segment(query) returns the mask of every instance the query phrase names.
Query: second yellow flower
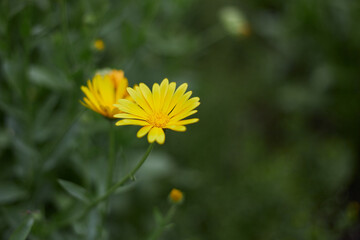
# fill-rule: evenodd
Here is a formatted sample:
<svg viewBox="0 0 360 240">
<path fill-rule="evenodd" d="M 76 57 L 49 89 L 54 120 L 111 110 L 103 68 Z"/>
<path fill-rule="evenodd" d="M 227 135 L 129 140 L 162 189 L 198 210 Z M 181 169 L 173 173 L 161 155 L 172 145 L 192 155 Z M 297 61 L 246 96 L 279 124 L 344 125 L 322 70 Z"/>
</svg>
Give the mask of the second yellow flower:
<svg viewBox="0 0 360 240">
<path fill-rule="evenodd" d="M 88 80 L 87 86 L 81 86 L 81 89 L 84 93 L 86 95 L 81 102 L 84 106 L 108 118 L 114 118 L 114 114 L 120 113 L 120 110 L 116 107 L 114 105 L 119 99 L 130 98 L 126 90 L 128 86 L 128 82 L 127 78 L 125 78 L 123 70 L 106 70 L 98 72 L 93 78 L 92 81 Z"/>
</svg>

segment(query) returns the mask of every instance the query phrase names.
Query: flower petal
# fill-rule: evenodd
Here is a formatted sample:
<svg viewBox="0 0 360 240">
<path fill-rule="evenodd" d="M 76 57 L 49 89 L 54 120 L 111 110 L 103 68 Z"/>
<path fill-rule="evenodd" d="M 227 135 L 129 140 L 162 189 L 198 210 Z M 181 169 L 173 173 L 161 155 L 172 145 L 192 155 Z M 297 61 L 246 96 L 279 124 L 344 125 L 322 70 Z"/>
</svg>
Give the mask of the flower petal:
<svg viewBox="0 0 360 240">
<path fill-rule="evenodd" d="M 160 109 L 161 111 L 163 104 L 164 106 L 164 101 L 167 94 L 167 92 L 169 88 L 169 82 L 167 78 L 166 78 L 161 82 L 160 87 Z"/>
<path fill-rule="evenodd" d="M 116 122 L 117 127 L 118 126 L 127 125 L 136 125 L 145 126 L 149 125 L 149 123 L 145 121 L 140 120 L 128 119 L 123 119 Z"/>
<path fill-rule="evenodd" d="M 133 119 L 145 120 L 147 119 L 140 116 L 130 114 L 126 113 L 118 113 L 120 114 L 116 114 L 112 117 L 116 118 L 120 118 Z"/>
<path fill-rule="evenodd" d="M 148 141 L 149 143 L 153 143 L 157 137 L 157 129 L 158 128 L 155 127 L 151 128 L 151 129 L 148 134 Z"/>
<path fill-rule="evenodd" d="M 167 129 L 170 129 L 174 131 L 182 132 L 186 131 L 186 127 L 184 126 L 172 125 L 170 126 L 166 126 Z"/>
<path fill-rule="evenodd" d="M 146 100 L 141 93 L 139 89 L 139 91 L 137 91 L 132 88 L 127 88 L 127 90 L 129 94 L 133 99 L 143 110 L 149 114 L 151 114 L 152 111 L 149 105 Z M 135 89 L 140 87 L 136 86 Z"/>
<path fill-rule="evenodd" d="M 139 86 L 140 91 L 142 94 L 144 98 L 147 102 L 152 110 L 153 109 L 154 109 L 153 97 L 151 92 L 149 88 L 143 83 L 140 83 Z"/>
<path fill-rule="evenodd" d="M 173 109 L 178 102 L 179 100 L 184 94 L 188 86 L 186 83 L 181 84 L 179 87 L 175 92 L 171 99 L 171 101 L 167 109 L 164 109 L 164 112 L 167 114 Z"/>
<path fill-rule="evenodd" d="M 179 116 L 181 116 L 185 115 L 189 112 L 196 108 L 196 107 L 200 105 L 200 102 L 196 101 L 196 99 L 193 100 L 195 101 L 189 101 L 193 99 L 191 99 L 185 103 L 182 108 L 174 109 L 175 110 L 168 116 L 172 119 L 177 119 L 179 120 L 186 117 L 183 117 L 179 118 Z M 176 109 L 176 113 L 173 114 L 173 112 L 175 112 Z M 188 114 L 187 116 L 189 116 Z"/>
<path fill-rule="evenodd" d="M 154 126 L 149 125 L 147 126 L 145 126 L 140 129 L 137 133 L 137 137 L 140 138 L 141 138 L 147 134 L 153 127 Z"/>
<path fill-rule="evenodd" d="M 184 111 L 173 117 L 172 117 L 170 121 L 172 122 L 181 120 L 198 112 L 197 110 L 193 110 L 191 111 Z"/>
<path fill-rule="evenodd" d="M 99 92 L 101 98 L 104 103 L 104 105 L 110 106 L 110 105 L 114 104 L 115 96 L 115 91 L 114 86 L 109 76 L 105 75 L 106 76 L 102 76 L 98 74 L 99 75 L 96 75 L 93 81 L 94 84 L 96 85 Z"/>
<path fill-rule="evenodd" d="M 159 84 L 155 83 L 153 86 L 152 90 L 153 96 L 154 109 L 157 113 L 158 112 L 160 107 L 161 101 L 160 103 L 161 98 L 160 93 L 160 88 Z"/>
<path fill-rule="evenodd" d="M 90 89 L 84 86 L 81 86 L 81 89 L 84 93 L 89 101 L 95 105 L 97 109 L 100 109 L 98 102 L 98 100 L 96 98 L 93 94 L 93 92 L 89 90 Z"/>
<path fill-rule="evenodd" d="M 165 142 L 165 134 L 162 128 L 157 128 L 157 135 L 156 139 L 157 143 L 162 144 Z"/>
<path fill-rule="evenodd" d="M 169 114 L 169 117 L 171 117 L 180 112 L 183 108 L 183 107 L 188 100 L 192 93 L 193 92 L 189 91 L 180 98 L 179 99 L 174 108 Z"/>
<path fill-rule="evenodd" d="M 117 84 L 115 96 L 114 102 L 115 102 L 119 99 L 124 98 L 126 95 L 126 90 L 128 86 L 128 82 L 127 78 L 123 78 L 119 80 L 118 79 Z"/>
<path fill-rule="evenodd" d="M 195 123 L 199 121 L 199 119 L 198 118 L 194 118 L 192 119 L 188 119 L 180 121 L 169 122 L 168 125 L 185 125 Z"/>
<path fill-rule="evenodd" d="M 114 106 L 118 107 L 119 109 L 120 110 L 126 113 L 128 113 L 139 116 L 140 117 L 146 118 L 147 117 L 147 113 L 136 104 L 133 102 L 129 100 L 125 99 L 119 99 L 118 102 L 118 104 L 114 104 Z"/>
<path fill-rule="evenodd" d="M 173 82 L 169 84 L 166 95 L 164 98 L 163 103 L 163 107 L 162 105 L 161 111 L 165 114 L 167 114 L 167 109 L 168 109 L 170 104 L 176 88 L 176 84 L 177 83 Z"/>
</svg>

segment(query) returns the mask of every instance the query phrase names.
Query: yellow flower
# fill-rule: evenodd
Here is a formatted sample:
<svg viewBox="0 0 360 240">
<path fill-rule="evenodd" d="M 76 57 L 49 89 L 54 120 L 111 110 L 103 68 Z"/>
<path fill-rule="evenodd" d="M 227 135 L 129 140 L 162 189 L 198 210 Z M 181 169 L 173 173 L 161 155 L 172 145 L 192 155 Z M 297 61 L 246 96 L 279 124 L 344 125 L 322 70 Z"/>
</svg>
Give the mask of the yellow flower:
<svg viewBox="0 0 360 240">
<path fill-rule="evenodd" d="M 115 118 L 124 118 L 116 123 L 117 126 L 124 125 L 138 125 L 143 126 L 137 133 L 137 137 L 140 138 L 144 136 L 148 133 L 148 140 L 150 144 L 155 141 L 162 145 L 165 141 L 165 134 L 163 129 L 169 129 L 182 132 L 187 130 L 186 129 L 185 125 L 198 122 L 199 118 L 195 118 L 183 120 L 185 118 L 197 112 L 197 110 L 193 110 L 200 104 L 198 97 L 190 98 L 192 91 L 185 93 L 188 86 L 186 83 L 183 84 L 176 89 L 176 83 L 174 82 L 169 83 L 168 79 L 164 79 L 160 85 L 156 83 L 152 86 L 152 91 L 143 83 L 133 88 L 127 88 L 127 91 L 135 102 L 124 99 L 118 100 L 118 104 L 114 104 L 124 113 L 114 115 Z"/>
<path fill-rule="evenodd" d="M 114 114 L 120 113 L 120 110 L 113 105 L 120 99 L 125 98 L 130 98 L 126 90 L 128 86 L 128 80 L 124 76 L 124 72 L 121 70 L 109 70 L 111 71 L 99 72 L 93 77 L 92 81 L 88 80 L 87 82 L 87 86 L 81 86 L 81 89 L 84 93 L 86 95 L 81 102 L 81 104 L 88 108 L 109 118 L 114 118 Z"/>
<path fill-rule="evenodd" d="M 104 50 L 105 46 L 104 42 L 102 41 L 104 40 L 98 39 L 94 41 L 93 45 L 96 50 L 100 51 Z"/>
<path fill-rule="evenodd" d="M 175 188 L 173 188 L 170 193 L 169 196 L 170 201 L 174 203 L 178 203 L 182 202 L 183 198 L 183 193 L 179 190 Z"/>
</svg>

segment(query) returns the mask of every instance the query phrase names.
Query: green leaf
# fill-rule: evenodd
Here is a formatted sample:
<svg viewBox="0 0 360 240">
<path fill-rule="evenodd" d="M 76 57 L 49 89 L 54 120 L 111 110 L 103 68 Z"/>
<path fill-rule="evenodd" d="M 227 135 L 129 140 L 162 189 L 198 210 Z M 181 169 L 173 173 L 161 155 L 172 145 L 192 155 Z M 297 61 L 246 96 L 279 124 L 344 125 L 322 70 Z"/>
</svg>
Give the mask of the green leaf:
<svg viewBox="0 0 360 240">
<path fill-rule="evenodd" d="M 12 202 L 18 200 L 22 198 L 26 195 L 26 191 L 23 189 L 12 183 L 1 183 L 0 186 L 0 204 L 2 204 Z"/>
<path fill-rule="evenodd" d="M 157 225 L 158 225 L 162 224 L 163 220 L 163 217 L 161 213 L 157 207 L 155 207 L 153 212 L 154 214 L 155 221 Z"/>
<path fill-rule="evenodd" d="M 55 90 L 61 90 L 66 89 L 70 87 L 70 85 L 66 78 L 59 70 L 47 68 L 43 66 L 37 65 L 33 65 L 29 67 L 28 75 L 31 82 L 39 86 L 40 86 Z"/>
<path fill-rule="evenodd" d="M 164 229 L 167 230 L 169 230 L 175 226 L 175 224 L 174 223 L 170 223 L 166 225 L 165 225 Z"/>
<path fill-rule="evenodd" d="M 78 185 L 68 181 L 64 180 L 58 179 L 59 184 L 72 196 L 83 202 L 88 203 L 89 201 L 88 193 L 87 193 L 86 189 Z"/>
<path fill-rule="evenodd" d="M 25 240 L 29 234 L 34 223 L 34 220 L 33 215 L 28 215 L 24 221 L 21 224 L 14 232 L 11 236 L 10 239 L 11 240 Z"/>
</svg>

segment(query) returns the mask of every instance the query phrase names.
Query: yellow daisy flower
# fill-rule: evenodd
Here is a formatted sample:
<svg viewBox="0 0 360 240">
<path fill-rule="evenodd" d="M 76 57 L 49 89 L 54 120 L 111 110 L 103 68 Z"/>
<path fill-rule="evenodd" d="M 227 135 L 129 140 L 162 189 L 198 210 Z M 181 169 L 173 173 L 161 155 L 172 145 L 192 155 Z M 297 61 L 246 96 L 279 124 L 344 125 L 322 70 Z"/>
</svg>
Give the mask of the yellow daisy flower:
<svg viewBox="0 0 360 240">
<path fill-rule="evenodd" d="M 90 109 L 108 118 L 114 118 L 114 114 L 120 113 L 120 110 L 113 105 L 120 99 L 125 98 L 131 99 L 126 90 L 128 86 L 128 82 L 127 78 L 125 78 L 123 70 L 111 70 L 109 71 L 105 71 L 99 72 L 93 77 L 92 81 L 88 80 L 87 82 L 87 86 L 81 86 L 81 89 L 84 93 L 86 95 L 81 102 L 81 104 Z"/>
<path fill-rule="evenodd" d="M 127 88 L 127 90 L 134 102 L 124 99 L 118 100 L 118 104 L 114 104 L 122 112 L 113 116 L 116 118 L 123 118 L 116 123 L 117 126 L 124 125 L 138 125 L 143 126 L 137 133 L 137 137 L 140 138 L 148 134 L 148 139 L 149 143 L 153 143 L 155 141 L 160 144 L 165 143 L 165 134 L 163 129 L 169 129 L 182 132 L 186 130 L 185 125 L 197 122 L 200 120 L 197 118 L 182 120 L 197 112 L 197 110 L 193 110 L 200 104 L 198 97 L 190 98 L 192 91 L 186 92 L 188 85 L 185 83 L 180 86 L 176 89 L 176 83 L 174 82 L 169 83 L 168 79 L 164 79 L 160 85 L 155 83 L 152 88 L 152 92 L 143 82 L 133 88 Z"/>
</svg>

